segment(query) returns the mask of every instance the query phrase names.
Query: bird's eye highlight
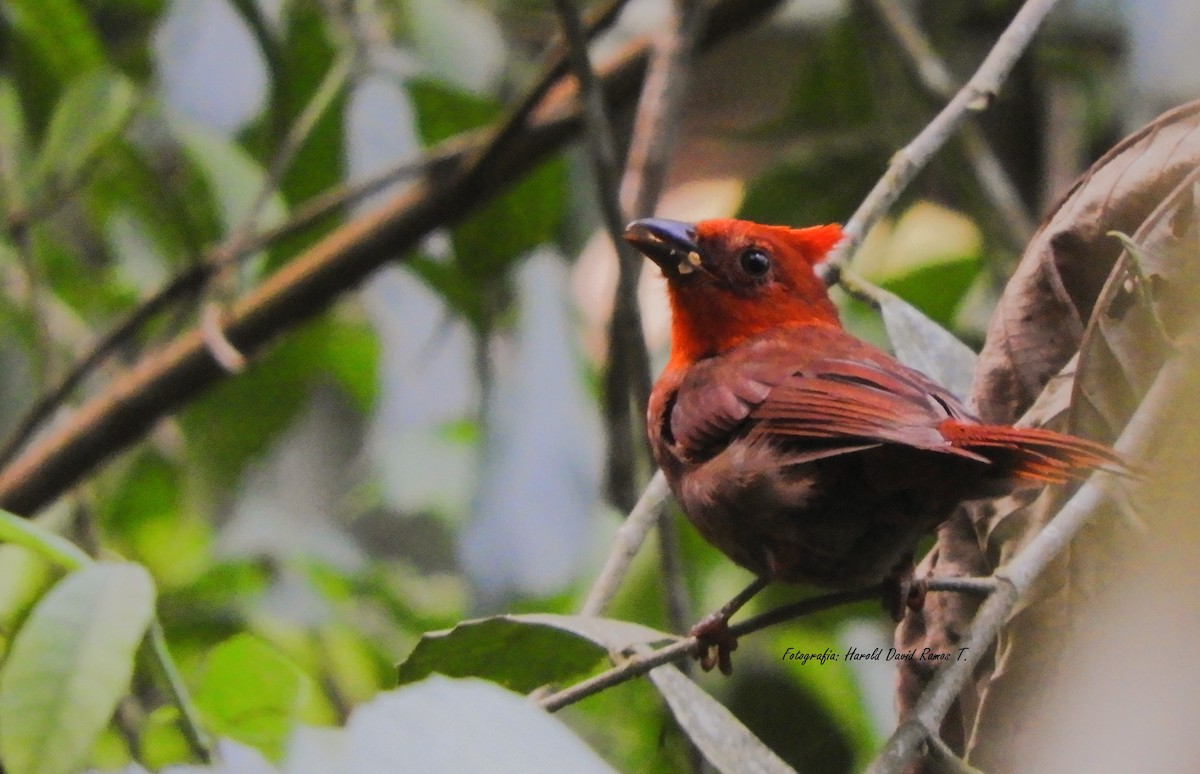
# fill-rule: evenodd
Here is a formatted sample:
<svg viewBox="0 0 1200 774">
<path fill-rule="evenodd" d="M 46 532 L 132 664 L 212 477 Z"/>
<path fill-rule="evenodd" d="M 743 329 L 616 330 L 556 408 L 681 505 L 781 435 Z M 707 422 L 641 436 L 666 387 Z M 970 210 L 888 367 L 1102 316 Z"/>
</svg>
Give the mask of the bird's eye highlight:
<svg viewBox="0 0 1200 774">
<path fill-rule="evenodd" d="M 771 260 L 767 253 L 761 249 L 757 248 L 750 248 L 743 252 L 740 257 L 740 263 L 743 270 L 752 277 L 756 278 L 760 278 L 766 275 L 771 265 Z"/>
</svg>

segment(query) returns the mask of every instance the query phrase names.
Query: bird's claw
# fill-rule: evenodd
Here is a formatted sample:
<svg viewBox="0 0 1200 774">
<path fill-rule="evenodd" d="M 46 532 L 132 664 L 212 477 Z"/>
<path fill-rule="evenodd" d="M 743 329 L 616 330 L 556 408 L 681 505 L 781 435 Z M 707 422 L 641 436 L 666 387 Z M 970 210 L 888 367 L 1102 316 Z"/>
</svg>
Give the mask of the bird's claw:
<svg viewBox="0 0 1200 774">
<path fill-rule="evenodd" d="M 731 653 L 738 648 L 737 638 L 729 631 L 728 618 L 721 610 L 704 617 L 690 630 L 690 635 L 697 639 L 697 643 L 692 653 L 704 671 L 709 672 L 716 666 L 726 677 L 733 672 Z"/>
<path fill-rule="evenodd" d="M 928 589 L 927 579 L 923 578 L 919 579 L 915 578 L 913 566 L 910 561 L 904 567 L 899 567 L 884 580 L 881 597 L 884 609 L 896 623 L 904 619 L 906 609 L 919 612 L 923 609 Z"/>
</svg>

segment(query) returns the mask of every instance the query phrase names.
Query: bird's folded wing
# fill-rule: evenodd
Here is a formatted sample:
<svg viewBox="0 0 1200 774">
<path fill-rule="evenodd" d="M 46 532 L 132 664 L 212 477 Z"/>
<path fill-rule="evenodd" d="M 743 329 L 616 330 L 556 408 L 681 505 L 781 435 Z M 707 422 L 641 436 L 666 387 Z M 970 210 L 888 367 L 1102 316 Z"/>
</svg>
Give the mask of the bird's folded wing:
<svg viewBox="0 0 1200 774">
<path fill-rule="evenodd" d="M 743 432 L 793 441 L 811 439 L 820 449 L 819 456 L 886 443 L 896 444 L 980 459 L 979 455 L 952 445 L 938 428 L 947 419 L 971 418 L 964 407 L 950 394 L 916 372 L 897 364 L 888 370 L 874 364 L 834 358 L 813 359 L 802 368 L 784 367 L 777 363 L 745 364 L 734 377 L 711 382 L 699 378 L 680 392 L 671 415 L 672 432 L 681 450 L 690 456 L 707 456 Z"/>
</svg>

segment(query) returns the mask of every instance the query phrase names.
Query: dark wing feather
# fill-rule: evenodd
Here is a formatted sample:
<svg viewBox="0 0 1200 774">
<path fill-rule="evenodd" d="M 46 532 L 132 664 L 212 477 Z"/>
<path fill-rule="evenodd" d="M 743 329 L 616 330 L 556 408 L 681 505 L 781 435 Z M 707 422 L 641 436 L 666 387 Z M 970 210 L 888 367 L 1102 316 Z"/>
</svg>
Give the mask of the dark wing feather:
<svg viewBox="0 0 1200 774">
<path fill-rule="evenodd" d="M 970 415 L 953 396 L 916 372 L 895 363 L 886 369 L 877 364 L 833 358 L 819 359 L 778 384 L 768 397 L 749 414 L 757 423 L 754 432 L 766 436 L 843 440 L 849 445 L 865 442 L 888 443 L 953 454 L 985 461 L 982 456 L 954 446 L 940 431 L 941 424 L 948 419 L 970 419 Z"/>
<path fill-rule="evenodd" d="M 683 379 L 669 409 L 669 426 L 677 453 L 695 462 L 717 453 L 734 438 L 745 433 L 791 440 L 813 439 L 818 457 L 886 443 L 899 444 L 983 460 L 978 454 L 953 446 L 939 431 L 939 424 L 948 419 L 975 420 L 956 398 L 926 378 L 840 330 L 827 328 L 799 329 L 746 343 L 721 358 L 696 364 Z"/>
</svg>

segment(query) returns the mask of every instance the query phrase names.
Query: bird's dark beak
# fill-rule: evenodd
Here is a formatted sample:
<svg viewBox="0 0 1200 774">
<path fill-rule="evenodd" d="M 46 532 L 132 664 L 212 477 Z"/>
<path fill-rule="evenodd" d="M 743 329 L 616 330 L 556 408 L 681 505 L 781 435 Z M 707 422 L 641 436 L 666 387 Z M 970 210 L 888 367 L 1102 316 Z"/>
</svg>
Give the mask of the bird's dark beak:
<svg viewBox="0 0 1200 774">
<path fill-rule="evenodd" d="M 624 232 L 624 239 L 661 267 L 668 276 L 685 275 L 703 267 L 703 262 L 694 224 L 666 219 L 646 218 L 629 223 Z"/>
</svg>

